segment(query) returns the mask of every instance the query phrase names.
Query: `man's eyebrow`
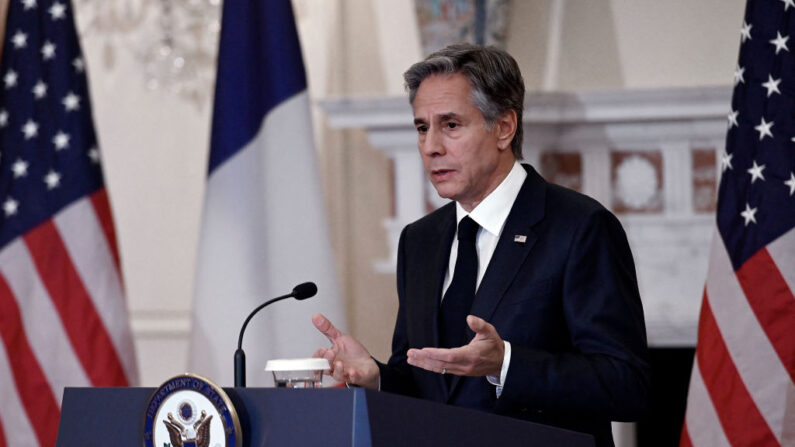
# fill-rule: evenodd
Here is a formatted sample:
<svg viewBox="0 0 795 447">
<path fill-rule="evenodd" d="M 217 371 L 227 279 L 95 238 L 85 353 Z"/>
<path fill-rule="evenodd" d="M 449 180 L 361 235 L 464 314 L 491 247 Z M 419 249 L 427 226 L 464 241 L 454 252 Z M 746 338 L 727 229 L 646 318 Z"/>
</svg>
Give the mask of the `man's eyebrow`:
<svg viewBox="0 0 795 447">
<path fill-rule="evenodd" d="M 459 115 L 453 112 L 448 112 L 450 113 L 446 113 L 439 115 L 439 121 L 456 120 L 460 118 L 460 116 Z"/>
<path fill-rule="evenodd" d="M 457 120 L 460 119 L 460 115 L 454 112 L 444 113 L 433 117 L 439 121 Z M 422 124 L 426 124 L 426 120 L 422 118 L 414 118 L 414 125 Z"/>
</svg>

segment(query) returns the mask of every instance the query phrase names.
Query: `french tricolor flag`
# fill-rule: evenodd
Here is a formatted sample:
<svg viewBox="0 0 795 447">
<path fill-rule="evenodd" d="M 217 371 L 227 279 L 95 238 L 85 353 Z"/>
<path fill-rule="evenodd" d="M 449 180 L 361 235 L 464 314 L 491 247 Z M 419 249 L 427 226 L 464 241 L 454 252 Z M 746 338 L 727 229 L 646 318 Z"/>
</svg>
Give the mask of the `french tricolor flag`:
<svg viewBox="0 0 795 447">
<path fill-rule="evenodd" d="M 266 361 L 274 358 L 307 357 L 328 341 L 312 327 L 311 314 L 321 312 L 344 327 L 344 313 L 334 266 L 313 140 L 306 79 L 290 0 L 249 1 L 224 1 L 207 184 L 197 265 L 189 369 L 227 387 L 233 384 L 233 359 L 239 328 L 250 311 L 267 299 L 287 293 L 297 284 L 313 280 L 318 286 L 318 296 L 308 300 L 280 302 L 267 309 L 248 325 L 243 345 L 247 355 L 248 385 L 269 386 L 273 380 L 263 372 Z"/>
</svg>

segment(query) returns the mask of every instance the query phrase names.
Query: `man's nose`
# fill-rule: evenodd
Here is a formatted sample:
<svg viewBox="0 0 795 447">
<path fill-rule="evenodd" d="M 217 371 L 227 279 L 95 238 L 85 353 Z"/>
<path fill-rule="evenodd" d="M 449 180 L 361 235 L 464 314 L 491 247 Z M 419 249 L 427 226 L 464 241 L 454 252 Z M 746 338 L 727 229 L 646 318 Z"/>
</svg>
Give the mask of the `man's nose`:
<svg viewBox="0 0 795 447">
<path fill-rule="evenodd" d="M 427 132 L 423 143 L 421 146 L 421 150 L 423 154 L 427 156 L 442 155 L 445 153 L 444 145 L 441 133 L 434 128 L 430 128 Z"/>
</svg>

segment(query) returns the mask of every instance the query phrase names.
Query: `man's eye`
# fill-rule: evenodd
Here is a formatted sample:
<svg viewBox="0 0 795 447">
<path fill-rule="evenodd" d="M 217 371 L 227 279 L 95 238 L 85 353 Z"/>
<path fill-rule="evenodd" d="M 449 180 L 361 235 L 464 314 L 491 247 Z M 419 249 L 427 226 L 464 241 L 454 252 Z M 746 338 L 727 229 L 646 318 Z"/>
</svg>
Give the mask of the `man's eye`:
<svg viewBox="0 0 795 447">
<path fill-rule="evenodd" d="M 446 124 L 449 129 L 453 129 L 459 126 L 458 125 L 458 124 L 454 122 L 450 122 Z"/>
<path fill-rule="evenodd" d="M 417 126 L 417 128 L 416 128 L 419 133 L 426 133 L 428 129 L 428 127 L 426 126 Z"/>
</svg>

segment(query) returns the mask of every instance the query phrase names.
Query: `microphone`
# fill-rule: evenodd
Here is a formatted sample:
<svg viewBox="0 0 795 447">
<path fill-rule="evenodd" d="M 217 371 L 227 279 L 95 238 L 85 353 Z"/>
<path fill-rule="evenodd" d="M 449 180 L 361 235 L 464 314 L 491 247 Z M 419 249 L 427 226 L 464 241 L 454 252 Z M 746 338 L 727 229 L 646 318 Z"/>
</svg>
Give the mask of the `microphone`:
<svg viewBox="0 0 795 447">
<path fill-rule="evenodd" d="M 271 299 L 255 308 L 248 316 L 245 320 L 240 330 L 237 349 L 234 355 L 234 387 L 246 387 L 246 378 L 245 355 L 242 346 L 243 334 L 250 320 L 255 314 L 268 305 L 281 300 L 292 297 L 298 300 L 303 300 L 314 296 L 317 292 L 317 287 L 315 283 L 311 282 L 306 282 L 295 286 L 291 293 Z"/>
<path fill-rule="evenodd" d="M 311 282 L 306 282 L 295 286 L 293 290 L 291 295 L 297 300 L 303 300 L 314 296 L 317 292 L 317 287 L 315 283 Z"/>
</svg>

